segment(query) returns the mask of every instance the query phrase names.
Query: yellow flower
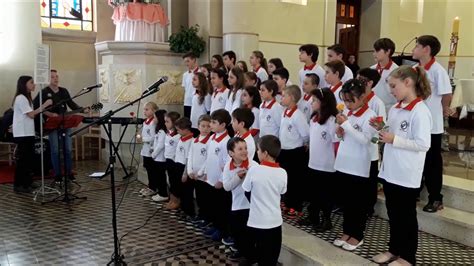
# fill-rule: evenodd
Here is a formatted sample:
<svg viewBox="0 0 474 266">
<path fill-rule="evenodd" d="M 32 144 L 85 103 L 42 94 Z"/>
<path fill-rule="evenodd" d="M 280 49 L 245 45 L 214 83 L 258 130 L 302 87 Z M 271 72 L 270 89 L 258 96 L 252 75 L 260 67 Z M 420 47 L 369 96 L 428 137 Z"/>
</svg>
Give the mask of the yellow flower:
<svg viewBox="0 0 474 266">
<path fill-rule="evenodd" d="M 338 103 L 336 107 L 339 112 L 341 112 L 345 109 L 345 105 L 342 103 Z"/>
</svg>

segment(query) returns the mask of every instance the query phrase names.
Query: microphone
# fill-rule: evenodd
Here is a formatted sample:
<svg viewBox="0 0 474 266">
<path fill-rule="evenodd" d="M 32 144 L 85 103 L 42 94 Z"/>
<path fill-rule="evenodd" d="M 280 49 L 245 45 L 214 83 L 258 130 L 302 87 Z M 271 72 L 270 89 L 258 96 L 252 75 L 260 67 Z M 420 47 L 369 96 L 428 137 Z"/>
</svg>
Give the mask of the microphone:
<svg viewBox="0 0 474 266">
<path fill-rule="evenodd" d="M 168 77 L 166 76 L 164 76 L 162 77 L 147 89 L 141 94 L 144 95 L 148 93 L 157 87 L 158 87 L 162 84 L 168 81 Z"/>
<path fill-rule="evenodd" d="M 81 89 L 84 91 L 90 91 L 94 89 L 102 87 L 102 84 L 98 84 L 91 86 Z"/>
<path fill-rule="evenodd" d="M 405 49 L 409 46 L 412 42 L 417 40 L 417 37 L 415 37 L 409 41 L 403 48 L 401 53 L 400 56 L 403 56 L 404 54 Z"/>
</svg>

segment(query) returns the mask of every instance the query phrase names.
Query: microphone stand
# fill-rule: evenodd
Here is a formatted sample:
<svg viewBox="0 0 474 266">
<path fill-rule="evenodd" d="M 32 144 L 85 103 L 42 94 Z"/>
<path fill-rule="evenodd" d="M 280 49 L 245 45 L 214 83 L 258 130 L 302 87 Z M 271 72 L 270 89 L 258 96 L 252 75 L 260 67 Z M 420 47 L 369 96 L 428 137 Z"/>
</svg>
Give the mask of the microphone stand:
<svg viewBox="0 0 474 266">
<path fill-rule="evenodd" d="M 65 113 L 67 109 L 66 103 L 75 99 L 90 92 L 91 89 L 87 90 L 83 90 L 74 96 L 67 99 L 63 99 L 54 105 L 48 108 L 41 112 L 41 113 L 48 111 L 57 107 L 62 107 L 63 112 L 61 114 L 61 121 L 59 129 L 57 129 L 58 133 L 58 153 L 59 171 L 61 171 L 61 165 L 60 142 L 60 138 L 62 137 L 63 154 L 64 176 L 64 194 L 57 197 L 47 202 L 42 202 L 42 204 L 59 201 L 59 200 L 68 204 L 68 203 L 73 201 L 77 199 L 87 200 L 87 197 L 79 197 L 73 194 L 70 194 L 68 188 L 69 175 L 67 167 L 66 137 L 67 137 L 66 131 L 64 127 Z M 68 170 L 72 170 L 72 165 L 68 165 L 71 169 Z M 56 175 L 63 175 L 60 173 L 56 173 Z"/>
<path fill-rule="evenodd" d="M 117 226 L 117 216 L 115 188 L 115 167 L 116 157 L 113 151 L 112 145 L 113 141 L 112 136 L 112 123 L 111 118 L 118 112 L 155 93 L 159 91 L 160 87 L 154 84 L 149 88 L 148 88 L 144 94 L 138 98 L 115 110 L 110 111 L 105 114 L 97 120 L 83 127 L 72 132 L 69 136 L 73 136 L 91 126 L 99 124 L 103 124 L 104 121 L 107 121 L 107 135 L 109 142 L 109 162 L 111 190 L 112 204 L 112 221 L 114 245 L 114 252 L 111 259 L 107 265 L 127 265 L 121 252 L 119 248 L 119 242 Z"/>
</svg>

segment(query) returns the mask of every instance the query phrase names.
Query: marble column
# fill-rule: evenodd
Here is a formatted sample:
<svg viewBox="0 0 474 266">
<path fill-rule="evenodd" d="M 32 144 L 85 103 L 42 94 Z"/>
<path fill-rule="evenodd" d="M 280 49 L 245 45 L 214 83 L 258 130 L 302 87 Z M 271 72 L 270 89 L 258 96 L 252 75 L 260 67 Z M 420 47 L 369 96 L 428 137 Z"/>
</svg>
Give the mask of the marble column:
<svg viewBox="0 0 474 266">
<path fill-rule="evenodd" d="M 247 12 L 253 8 L 253 1 L 245 0 L 240 1 L 224 1 L 222 6 L 223 28 L 223 51 L 233 50 L 237 55 L 237 60 L 243 60 L 247 61 L 252 51 L 258 50 L 259 44 L 259 36 L 255 28 L 258 18 L 252 15 L 252 12 Z"/>
</svg>

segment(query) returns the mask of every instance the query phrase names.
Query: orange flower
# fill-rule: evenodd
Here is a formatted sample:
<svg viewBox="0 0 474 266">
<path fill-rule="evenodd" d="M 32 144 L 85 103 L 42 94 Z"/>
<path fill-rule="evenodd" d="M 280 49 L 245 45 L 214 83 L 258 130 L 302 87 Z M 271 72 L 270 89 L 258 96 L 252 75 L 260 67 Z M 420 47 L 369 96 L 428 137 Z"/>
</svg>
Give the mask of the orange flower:
<svg viewBox="0 0 474 266">
<path fill-rule="evenodd" d="M 343 112 L 344 108 L 345 110 L 345 105 L 342 103 L 338 103 L 336 107 L 339 112 Z"/>
</svg>

